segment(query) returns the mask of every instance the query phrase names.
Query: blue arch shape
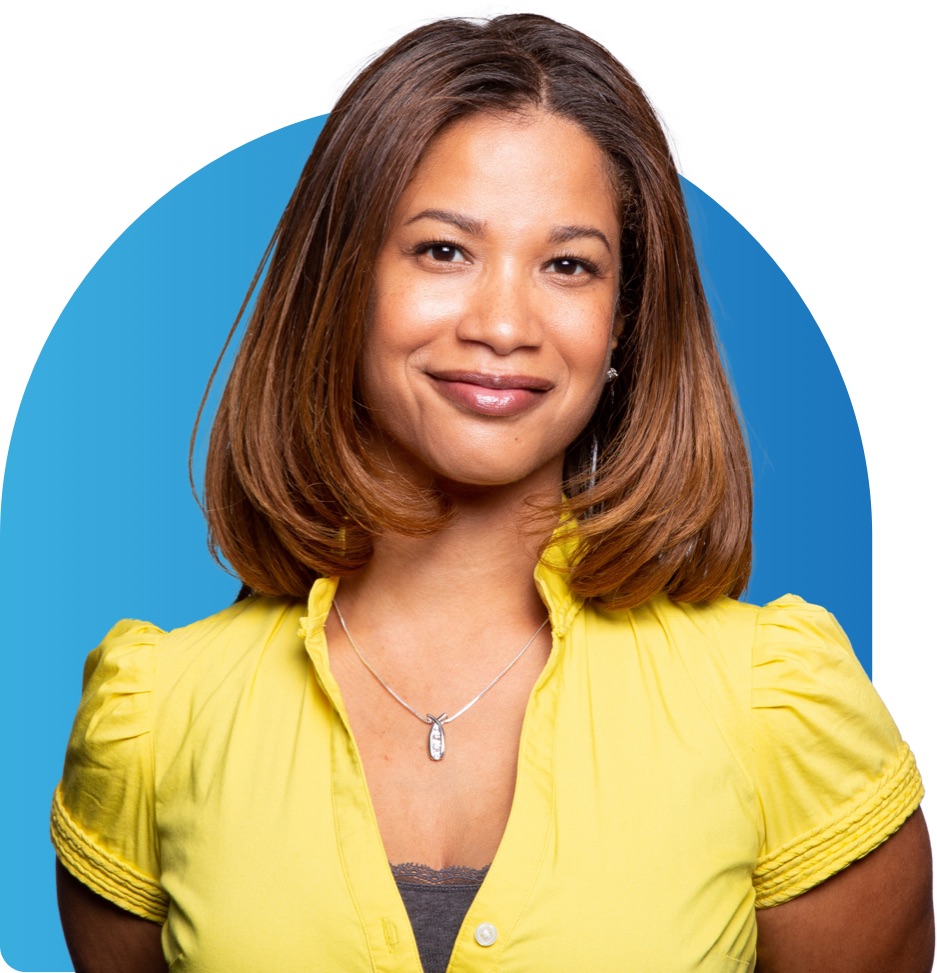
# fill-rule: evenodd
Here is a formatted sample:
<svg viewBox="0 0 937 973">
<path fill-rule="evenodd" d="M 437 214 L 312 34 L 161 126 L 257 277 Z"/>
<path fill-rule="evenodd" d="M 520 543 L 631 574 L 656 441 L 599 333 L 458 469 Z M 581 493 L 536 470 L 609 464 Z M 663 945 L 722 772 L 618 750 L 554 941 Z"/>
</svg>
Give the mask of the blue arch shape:
<svg viewBox="0 0 937 973">
<path fill-rule="evenodd" d="M 9 964 L 24 971 L 70 968 L 56 915 L 46 819 L 79 693 L 82 659 L 118 617 L 136 616 L 171 628 L 211 613 L 232 600 L 238 584 L 213 564 L 205 546 L 203 524 L 187 483 L 186 456 L 192 420 L 213 362 L 324 117 L 284 128 L 231 152 L 185 180 L 142 215 L 100 259 L 76 292 L 47 341 L 23 399 L 9 451 L 0 528 L 0 579 L 7 603 L 5 672 L 0 709 L 9 795 L 3 806 L 5 871 L 0 914 L 0 947 Z M 837 367 L 814 321 L 786 278 L 752 237 L 705 193 L 683 181 L 709 297 L 744 414 L 753 457 L 756 495 L 755 568 L 748 599 L 762 603 L 790 589 L 833 610 L 847 629 L 867 670 L 871 665 L 871 528 L 867 473 L 855 419 Z"/>
</svg>

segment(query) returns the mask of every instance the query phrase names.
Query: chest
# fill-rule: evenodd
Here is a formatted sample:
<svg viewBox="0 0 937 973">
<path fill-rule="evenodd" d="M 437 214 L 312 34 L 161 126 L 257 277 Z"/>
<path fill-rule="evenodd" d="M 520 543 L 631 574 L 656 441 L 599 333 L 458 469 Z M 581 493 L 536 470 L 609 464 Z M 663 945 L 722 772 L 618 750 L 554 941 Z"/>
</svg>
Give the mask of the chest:
<svg viewBox="0 0 937 973">
<path fill-rule="evenodd" d="M 492 862 L 506 827 L 515 790 L 520 737 L 530 694 L 550 654 L 550 634 L 544 631 L 542 640 L 530 646 L 521 659 L 493 683 L 467 679 L 465 685 L 434 687 L 432 680 L 417 681 L 418 691 L 408 694 L 420 708 L 404 706 L 380 679 L 365 671 L 357 658 L 332 656 L 332 670 L 340 687 L 343 704 L 387 858 L 393 863 L 418 862 L 438 869 L 454 865 L 483 868 Z M 438 722 L 423 721 L 414 713 L 435 713 Z"/>
<path fill-rule="evenodd" d="M 552 660 L 532 690 L 519 733 L 516 774 L 502 839 L 457 939 L 449 971 L 645 970 L 704 971 L 749 969 L 755 951 L 752 872 L 759 841 L 753 790 L 721 723 L 685 670 L 633 654 L 611 658 L 581 635 L 559 649 L 572 655 Z M 206 714 L 159 773 L 158 819 L 164 884 L 172 900 L 165 936 L 172 971 L 235 972 L 261 969 L 418 971 L 416 946 L 389 867 L 362 756 L 347 720 L 307 665 L 270 699 L 261 679 L 238 707 L 224 715 L 230 728 L 223 742 L 213 730 L 222 714 Z M 456 753 L 455 723 L 448 758 Z"/>
</svg>

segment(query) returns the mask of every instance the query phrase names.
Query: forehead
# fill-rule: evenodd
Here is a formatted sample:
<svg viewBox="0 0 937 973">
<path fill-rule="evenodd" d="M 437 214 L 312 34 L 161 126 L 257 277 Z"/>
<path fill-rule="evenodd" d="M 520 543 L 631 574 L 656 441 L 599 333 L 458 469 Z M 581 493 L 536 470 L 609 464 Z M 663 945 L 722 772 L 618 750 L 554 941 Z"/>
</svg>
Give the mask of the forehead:
<svg viewBox="0 0 937 973">
<path fill-rule="evenodd" d="M 395 210 L 397 221 L 405 220 L 421 209 L 457 209 L 482 220 L 495 219 L 516 223 L 529 216 L 529 221 L 580 222 L 602 222 L 605 229 L 617 228 L 619 206 L 609 159 L 595 141 L 579 124 L 556 114 L 533 110 L 523 112 L 473 115 L 449 125 L 430 144 Z"/>
</svg>

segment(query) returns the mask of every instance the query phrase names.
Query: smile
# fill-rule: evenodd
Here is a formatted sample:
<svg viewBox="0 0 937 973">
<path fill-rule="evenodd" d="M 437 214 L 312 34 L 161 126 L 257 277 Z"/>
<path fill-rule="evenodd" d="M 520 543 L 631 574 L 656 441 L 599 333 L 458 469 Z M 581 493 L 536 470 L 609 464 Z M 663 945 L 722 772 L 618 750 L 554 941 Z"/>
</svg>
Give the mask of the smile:
<svg viewBox="0 0 937 973">
<path fill-rule="evenodd" d="M 442 396 L 454 404 L 477 415 L 500 417 L 510 417 L 519 415 L 535 407 L 553 386 L 550 381 L 532 376 L 508 375 L 455 371 L 429 372 L 429 377 Z"/>
</svg>

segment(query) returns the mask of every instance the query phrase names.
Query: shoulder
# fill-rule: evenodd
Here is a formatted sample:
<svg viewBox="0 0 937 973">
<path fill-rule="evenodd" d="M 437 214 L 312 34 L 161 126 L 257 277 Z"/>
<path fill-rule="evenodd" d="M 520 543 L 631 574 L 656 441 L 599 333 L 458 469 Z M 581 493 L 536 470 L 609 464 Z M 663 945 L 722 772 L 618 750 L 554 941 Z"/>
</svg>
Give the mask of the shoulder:
<svg viewBox="0 0 937 973">
<path fill-rule="evenodd" d="M 829 646 L 836 654 L 845 653 L 854 657 L 848 638 L 832 613 L 823 607 L 806 601 L 797 595 L 787 594 L 758 609 L 756 634 L 757 638 L 756 648 L 762 649 L 774 645 L 790 644 L 806 647 Z"/>
<path fill-rule="evenodd" d="M 623 611 L 594 610 L 594 629 L 605 638 L 619 642 L 623 639 L 633 642 L 636 651 L 653 657 L 659 666 L 668 659 L 698 679 L 728 678 L 739 691 L 746 692 L 750 675 L 752 647 L 760 621 L 760 607 L 725 597 L 711 603 L 685 603 L 672 601 L 667 595 L 661 594 L 638 607 Z"/>
<path fill-rule="evenodd" d="M 304 604 L 294 599 L 254 595 L 237 602 L 212 615 L 166 633 L 159 646 L 159 663 L 161 668 L 190 667 L 200 659 L 210 664 L 221 664 L 239 659 L 245 655 L 264 651 L 271 641 L 283 637 L 285 630 L 291 639 L 298 638 L 299 619 L 303 612 Z"/>
<path fill-rule="evenodd" d="M 643 641 L 660 644 L 667 643 L 687 657 L 703 659 L 706 664 L 752 667 L 762 662 L 774 651 L 796 653 L 809 649 L 825 649 L 835 656 L 844 654 L 854 658 L 848 639 L 830 612 L 793 594 L 787 594 L 763 606 L 748 603 L 725 597 L 710 603 L 677 603 L 662 593 L 635 609 L 624 612 L 598 612 L 616 628 L 628 627 Z"/>
<path fill-rule="evenodd" d="M 86 695 L 90 685 L 106 685 L 110 689 L 151 690 L 167 678 L 174 679 L 182 672 L 201 666 L 216 667 L 237 662 L 247 655 L 261 653 L 286 632 L 296 642 L 302 603 L 291 599 L 260 596 L 252 596 L 229 606 L 212 615 L 176 629 L 165 630 L 150 622 L 133 619 L 122 619 L 111 628 L 100 644 L 88 656 L 85 663 L 83 687 Z"/>
<path fill-rule="evenodd" d="M 848 638 L 831 613 L 793 596 L 787 596 L 762 608 L 753 646 L 751 704 L 752 757 L 764 819 L 764 842 L 754 878 L 757 907 L 772 906 L 803 893 L 870 852 L 894 832 L 919 805 L 924 792 L 914 757 L 853 651 Z"/>
<path fill-rule="evenodd" d="M 235 706 L 245 686 L 263 680 L 264 684 L 305 669 L 308 660 L 298 624 L 304 609 L 303 603 L 292 599 L 261 596 L 251 596 L 211 616 L 166 633 L 156 649 L 153 678 L 155 720 L 159 729 L 162 744 L 171 745 L 171 741 L 198 711 L 213 712 L 223 719 L 222 709 Z"/>
<path fill-rule="evenodd" d="M 761 848 L 754 876 L 757 907 L 771 906 L 802 893 L 869 852 L 894 832 L 919 804 L 923 791 L 913 756 L 850 646 L 849 640 L 831 613 L 792 594 L 760 607 L 726 598 L 707 605 L 674 603 L 662 595 L 629 612 L 593 612 L 594 625 L 615 649 L 638 654 L 647 685 L 663 698 L 693 699 L 717 725 L 757 793 Z M 671 707 L 685 719 L 686 708 Z M 693 697 L 681 690 L 692 684 Z"/>
<path fill-rule="evenodd" d="M 99 894 L 136 914 L 161 922 L 165 912 L 165 899 L 159 888 L 160 863 L 155 824 L 158 767 L 165 766 L 188 740 L 193 747 L 199 743 L 191 732 L 194 722 L 225 728 L 245 689 L 264 679 L 275 701 L 279 686 L 266 675 L 291 670 L 293 685 L 304 645 L 297 632 L 302 605 L 286 599 L 251 597 L 190 625 L 167 632 L 148 622 L 125 618 L 116 624 L 87 658 L 84 669 L 83 692 L 67 748 L 63 778 L 55 793 L 51 832 L 58 856 L 69 871 Z"/>
<path fill-rule="evenodd" d="M 120 620 L 89 655 L 84 666 L 83 692 L 72 733 L 70 753 L 74 759 L 97 761 L 103 748 L 114 754 L 116 741 L 136 740 L 134 750 L 143 753 L 143 738 L 160 729 L 159 738 L 165 742 L 166 729 L 172 738 L 187 723 L 189 716 L 221 692 L 221 700 L 237 694 L 237 686 L 259 669 L 276 670 L 295 663 L 304 654 L 302 640 L 298 633 L 303 604 L 292 599 L 253 596 L 186 626 L 166 631 L 149 622 L 130 619 Z"/>
<path fill-rule="evenodd" d="M 647 643 L 647 651 L 670 654 L 687 671 L 704 696 L 734 711 L 758 740 L 759 734 L 782 739 L 813 724 L 815 733 L 824 725 L 848 725 L 860 736 L 863 729 L 895 743 L 898 739 L 895 726 L 853 651 L 847 636 L 830 611 L 790 593 L 761 607 L 727 598 L 703 605 L 674 603 L 662 595 L 632 613 L 638 639 Z"/>
</svg>

